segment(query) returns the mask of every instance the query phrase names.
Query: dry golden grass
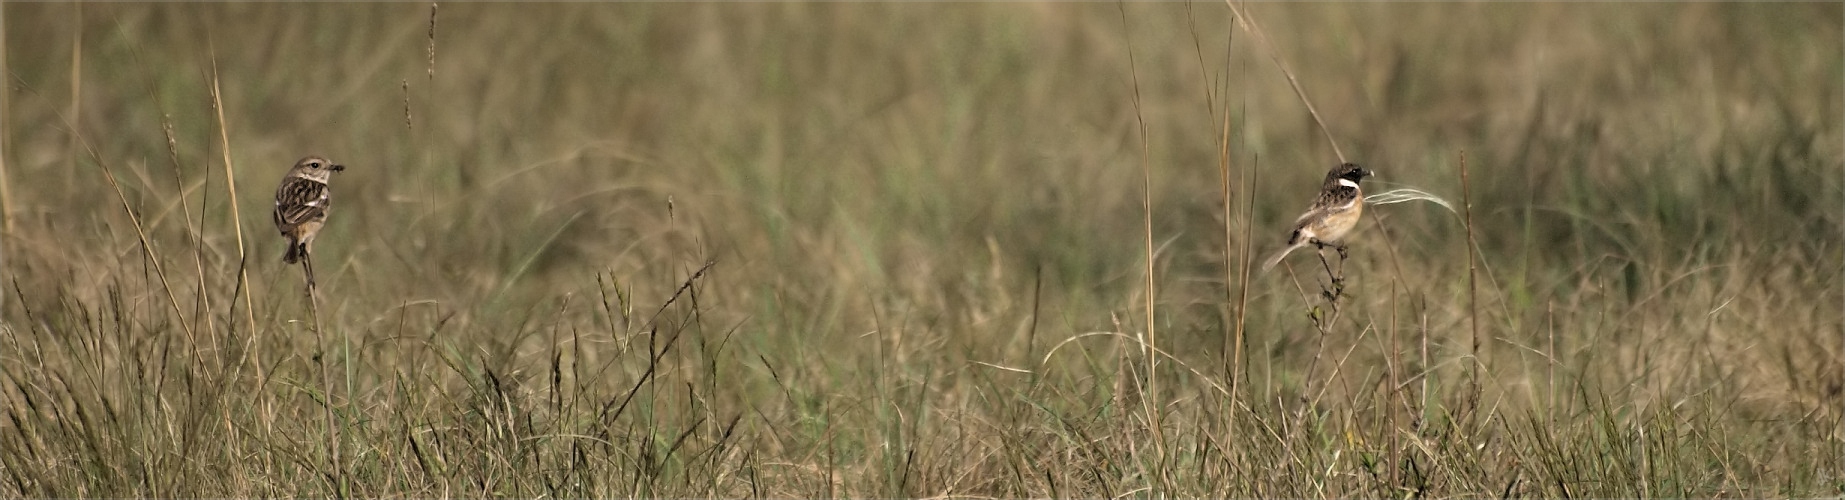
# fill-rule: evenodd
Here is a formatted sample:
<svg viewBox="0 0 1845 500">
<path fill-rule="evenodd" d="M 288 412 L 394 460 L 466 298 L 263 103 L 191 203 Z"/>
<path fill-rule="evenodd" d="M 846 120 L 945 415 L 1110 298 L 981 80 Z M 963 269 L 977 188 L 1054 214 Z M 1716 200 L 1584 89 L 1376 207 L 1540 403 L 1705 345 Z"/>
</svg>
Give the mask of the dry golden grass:
<svg viewBox="0 0 1845 500">
<path fill-rule="evenodd" d="M 1306 251 L 1275 272 L 1242 279 L 1242 256 L 1274 249 L 1335 155 L 1280 71 L 1220 4 L 311 4 L 5 4 L 4 205 L 12 220 L 0 246 L 0 494 L 8 496 L 1153 496 L 1816 496 L 1845 494 L 1844 161 L 1845 9 L 1838 4 L 1249 4 L 1346 156 L 1381 172 L 1371 192 L 1412 187 L 1460 203 L 1464 151 L 1478 269 L 1471 307 L 1466 218 L 1428 202 L 1374 206 L 1335 286 Z M 265 218 L 274 182 L 294 159 L 312 152 L 345 163 L 330 224 L 316 243 L 317 316 Z M 1247 337 L 1242 365 L 1231 359 L 1238 327 Z M 1140 347 L 1151 326 L 1158 353 Z"/>
</svg>

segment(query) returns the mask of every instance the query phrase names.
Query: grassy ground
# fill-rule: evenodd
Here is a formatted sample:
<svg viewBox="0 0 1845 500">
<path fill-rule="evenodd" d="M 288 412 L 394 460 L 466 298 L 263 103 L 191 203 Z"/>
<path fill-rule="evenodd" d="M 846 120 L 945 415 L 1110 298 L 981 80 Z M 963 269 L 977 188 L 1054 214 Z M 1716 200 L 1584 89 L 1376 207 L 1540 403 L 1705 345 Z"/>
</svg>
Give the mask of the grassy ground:
<svg viewBox="0 0 1845 500">
<path fill-rule="evenodd" d="M 1235 27 L 1226 4 L 441 4 L 363 4 L 6 4 L 4 300 L 0 324 L 0 496 L 778 496 L 1749 497 L 1845 495 L 1845 246 L 1842 237 L 1845 10 L 1838 4 L 1262 4 L 1247 7 L 1269 43 Z M 1268 274 L 1244 275 L 1247 263 L 1276 248 L 1336 154 L 1380 171 L 1370 192 L 1415 187 L 1452 201 L 1459 214 L 1422 202 L 1372 206 L 1334 283 L 1309 252 Z M 310 302 L 267 218 L 275 181 L 304 154 L 323 154 L 350 167 L 334 181 L 335 210 L 317 246 L 318 302 Z M 1282 60 L 1327 123 L 1324 137 L 1270 56 Z"/>
</svg>

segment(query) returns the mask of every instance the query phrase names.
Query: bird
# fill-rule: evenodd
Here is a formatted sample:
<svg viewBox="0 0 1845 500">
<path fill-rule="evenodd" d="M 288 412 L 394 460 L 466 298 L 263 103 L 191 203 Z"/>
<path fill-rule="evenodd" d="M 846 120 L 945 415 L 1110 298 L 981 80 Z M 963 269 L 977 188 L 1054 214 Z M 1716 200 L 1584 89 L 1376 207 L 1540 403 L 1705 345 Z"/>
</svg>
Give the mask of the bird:
<svg viewBox="0 0 1845 500">
<path fill-rule="evenodd" d="M 331 204 L 329 181 L 333 172 L 343 171 L 345 167 L 320 156 L 307 156 L 296 162 L 285 175 L 277 188 L 273 216 L 277 229 L 288 241 L 288 247 L 282 259 L 287 264 L 300 263 L 308 259 L 309 248 L 316 235 L 326 222 Z M 312 278 L 310 261 L 308 270 L 310 283 Z"/>
<path fill-rule="evenodd" d="M 1308 245 L 1322 246 L 1333 245 L 1340 249 L 1342 256 L 1344 246 L 1338 242 L 1357 225 L 1363 210 L 1363 194 L 1360 184 L 1361 180 L 1376 173 L 1353 163 L 1342 163 L 1329 171 L 1324 179 L 1320 192 L 1312 206 L 1296 220 L 1286 246 L 1264 262 L 1262 270 L 1267 271 L 1276 265 L 1292 251 Z"/>
</svg>

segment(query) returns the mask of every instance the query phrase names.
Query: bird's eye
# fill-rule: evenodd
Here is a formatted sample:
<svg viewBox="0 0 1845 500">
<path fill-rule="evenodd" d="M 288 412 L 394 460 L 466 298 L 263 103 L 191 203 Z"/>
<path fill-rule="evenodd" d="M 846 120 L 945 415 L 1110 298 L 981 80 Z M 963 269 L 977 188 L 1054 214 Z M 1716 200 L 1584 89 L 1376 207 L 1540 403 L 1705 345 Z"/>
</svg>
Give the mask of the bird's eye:
<svg viewBox="0 0 1845 500">
<path fill-rule="evenodd" d="M 311 162 L 307 165 L 312 168 L 320 168 L 321 166 L 322 165 L 318 162 Z"/>
</svg>

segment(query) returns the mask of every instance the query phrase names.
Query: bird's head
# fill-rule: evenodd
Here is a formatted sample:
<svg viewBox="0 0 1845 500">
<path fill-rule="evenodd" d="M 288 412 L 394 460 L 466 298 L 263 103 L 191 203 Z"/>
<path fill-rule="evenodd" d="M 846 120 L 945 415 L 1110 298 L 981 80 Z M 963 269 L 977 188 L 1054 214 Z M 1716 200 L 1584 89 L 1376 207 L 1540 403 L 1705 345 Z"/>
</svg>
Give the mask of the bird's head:
<svg viewBox="0 0 1845 500">
<path fill-rule="evenodd" d="M 1366 177 L 1375 175 L 1375 171 L 1365 169 L 1357 164 L 1351 163 L 1345 163 L 1334 168 L 1329 177 L 1351 181 L 1355 183 L 1360 181 Z"/>
<path fill-rule="evenodd" d="M 307 156 L 298 161 L 291 170 L 290 175 L 318 180 L 324 182 L 330 177 L 331 173 L 343 171 L 345 167 L 319 156 Z"/>
</svg>

